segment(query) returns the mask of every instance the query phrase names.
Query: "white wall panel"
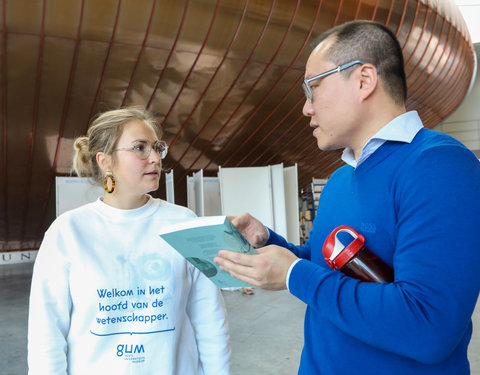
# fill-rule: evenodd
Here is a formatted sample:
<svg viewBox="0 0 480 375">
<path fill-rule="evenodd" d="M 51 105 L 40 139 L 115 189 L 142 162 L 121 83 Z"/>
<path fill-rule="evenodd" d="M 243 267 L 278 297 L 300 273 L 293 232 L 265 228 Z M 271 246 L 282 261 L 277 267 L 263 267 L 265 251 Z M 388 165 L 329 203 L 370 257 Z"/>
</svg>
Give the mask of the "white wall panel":
<svg viewBox="0 0 480 375">
<path fill-rule="evenodd" d="M 222 210 L 222 215 L 231 215 L 236 216 L 248 211 L 265 225 L 274 229 L 272 197 L 271 176 L 269 167 L 250 167 L 248 168 L 219 168 L 219 174 Z"/>
</svg>

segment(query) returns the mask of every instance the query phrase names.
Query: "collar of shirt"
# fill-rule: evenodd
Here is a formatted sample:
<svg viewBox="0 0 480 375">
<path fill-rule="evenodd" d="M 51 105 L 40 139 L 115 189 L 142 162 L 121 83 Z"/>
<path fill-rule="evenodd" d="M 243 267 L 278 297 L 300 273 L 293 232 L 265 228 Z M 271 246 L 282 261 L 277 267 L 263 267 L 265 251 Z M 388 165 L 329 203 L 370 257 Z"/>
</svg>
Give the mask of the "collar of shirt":
<svg viewBox="0 0 480 375">
<path fill-rule="evenodd" d="M 345 148 L 342 155 L 342 160 L 354 168 L 358 167 L 362 163 L 380 147 L 380 146 L 387 141 L 394 141 L 410 143 L 418 132 L 423 128 L 422 122 L 416 111 L 409 111 L 397 117 L 379 130 L 365 145 L 362 150 L 359 160 L 356 162 L 354 155 L 353 150 L 349 148 Z"/>
</svg>

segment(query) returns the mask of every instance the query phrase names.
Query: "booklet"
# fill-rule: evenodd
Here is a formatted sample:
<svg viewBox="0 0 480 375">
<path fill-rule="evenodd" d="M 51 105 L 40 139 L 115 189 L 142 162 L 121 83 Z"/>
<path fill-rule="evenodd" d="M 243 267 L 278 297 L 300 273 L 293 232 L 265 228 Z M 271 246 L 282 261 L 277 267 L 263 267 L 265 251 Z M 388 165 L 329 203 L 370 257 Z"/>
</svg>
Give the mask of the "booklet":
<svg viewBox="0 0 480 375">
<path fill-rule="evenodd" d="M 164 228 L 159 235 L 163 239 L 178 252 L 203 273 L 220 288 L 241 287 L 249 287 L 250 285 L 233 277 L 227 272 L 220 269 L 218 265 L 213 262 L 214 257 L 217 256 L 219 250 L 224 249 L 247 254 L 256 254 L 255 250 L 246 240 L 226 216 L 212 216 L 210 217 L 200 217 L 195 219 L 170 226 Z"/>
</svg>

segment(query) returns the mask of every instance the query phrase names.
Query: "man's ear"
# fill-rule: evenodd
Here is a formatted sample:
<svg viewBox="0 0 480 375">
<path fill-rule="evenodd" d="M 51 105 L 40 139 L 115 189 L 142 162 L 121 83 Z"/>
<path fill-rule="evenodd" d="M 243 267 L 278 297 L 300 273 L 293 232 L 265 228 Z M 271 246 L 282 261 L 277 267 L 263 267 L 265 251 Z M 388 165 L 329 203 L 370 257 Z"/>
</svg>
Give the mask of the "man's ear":
<svg viewBox="0 0 480 375">
<path fill-rule="evenodd" d="M 376 69 L 372 64 L 368 64 L 368 63 L 361 66 L 359 76 L 359 87 L 360 93 L 362 100 L 364 100 L 371 96 L 375 91 L 379 83 L 378 78 L 378 74 Z"/>
<path fill-rule="evenodd" d="M 96 155 L 96 159 L 97 163 L 102 171 L 105 172 L 110 170 L 111 172 L 112 166 L 112 160 L 111 155 L 108 155 L 102 152 L 98 152 Z"/>
</svg>

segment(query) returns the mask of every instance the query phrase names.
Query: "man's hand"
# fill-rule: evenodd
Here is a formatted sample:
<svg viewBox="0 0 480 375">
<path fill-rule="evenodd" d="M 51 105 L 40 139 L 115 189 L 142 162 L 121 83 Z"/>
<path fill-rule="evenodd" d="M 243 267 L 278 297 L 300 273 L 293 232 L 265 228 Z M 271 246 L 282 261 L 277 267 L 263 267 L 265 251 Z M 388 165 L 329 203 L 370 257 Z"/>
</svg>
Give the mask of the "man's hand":
<svg viewBox="0 0 480 375">
<path fill-rule="evenodd" d="M 214 262 L 218 264 L 222 270 L 228 271 L 231 275 L 251 285 L 265 289 L 272 290 L 279 290 L 286 289 L 286 276 L 291 265 L 298 258 L 290 251 L 282 247 L 275 245 L 270 245 L 256 250 L 259 253 L 255 255 L 244 254 L 225 250 L 220 250 L 218 256 L 214 258 Z"/>
<path fill-rule="evenodd" d="M 268 239 L 269 234 L 267 229 L 260 221 L 247 213 L 234 217 L 228 217 L 232 223 L 252 246 L 257 247 L 261 247 L 265 245 Z"/>
</svg>

